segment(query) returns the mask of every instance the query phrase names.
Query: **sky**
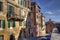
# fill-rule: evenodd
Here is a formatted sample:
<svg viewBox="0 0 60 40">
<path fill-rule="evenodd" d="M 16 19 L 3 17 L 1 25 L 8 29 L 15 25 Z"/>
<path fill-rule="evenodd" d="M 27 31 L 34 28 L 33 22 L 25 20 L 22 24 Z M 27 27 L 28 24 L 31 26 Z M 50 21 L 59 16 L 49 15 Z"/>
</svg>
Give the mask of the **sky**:
<svg viewBox="0 0 60 40">
<path fill-rule="evenodd" d="M 45 17 L 45 22 L 49 20 L 49 19 L 53 20 L 51 21 L 60 22 L 60 0 L 31 0 L 31 2 L 35 2 L 39 5 L 41 9 L 40 9 L 43 14 Z"/>
</svg>

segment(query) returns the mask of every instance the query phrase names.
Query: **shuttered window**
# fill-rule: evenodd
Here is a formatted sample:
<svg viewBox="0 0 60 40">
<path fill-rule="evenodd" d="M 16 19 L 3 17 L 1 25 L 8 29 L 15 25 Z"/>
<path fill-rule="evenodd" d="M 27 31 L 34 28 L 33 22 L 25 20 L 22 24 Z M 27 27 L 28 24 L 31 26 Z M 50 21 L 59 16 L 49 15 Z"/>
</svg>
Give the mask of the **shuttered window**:
<svg viewBox="0 0 60 40">
<path fill-rule="evenodd" d="M 15 21 L 8 21 L 8 28 L 13 27 L 15 27 Z"/>
<path fill-rule="evenodd" d="M 15 27 L 15 21 L 13 21 L 13 27 Z"/>
<path fill-rule="evenodd" d="M 3 28 L 4 30 L 5 26 L 5 20 L 0 20 L 0 28 Z"/>
<path fill-rule="evenodd" d="M 3 28 L 5 28 L 5 20 L 2 20 L 3 24 L 2 25 Z"/>
</svg>

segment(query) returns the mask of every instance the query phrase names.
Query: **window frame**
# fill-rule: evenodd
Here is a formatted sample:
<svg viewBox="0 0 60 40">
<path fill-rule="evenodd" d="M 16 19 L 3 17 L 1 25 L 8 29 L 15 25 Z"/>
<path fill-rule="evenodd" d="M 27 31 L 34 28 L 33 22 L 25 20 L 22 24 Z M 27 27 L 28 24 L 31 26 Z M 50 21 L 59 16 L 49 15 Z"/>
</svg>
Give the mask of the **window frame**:
<svg viewBox="0 0 60 40">
<path fill-rule="evenodd" d="M 24 6 L 25 8 L 26 6 L 26 0 L 18 0 L 18 3 Z"/>
<path fill-rule="evenodd" d="M 1 30 L 5 28 L 5 20 L 0 20 L 1 23 L 0 28 Z"/>
<path fill-rule="evenodd" d="M 14 13 L 14 7 L 8 4 L 7 7 L 8 13 Z"/>
<path fill-rule="evenodd" d="M 10 27 L 14 28 L 15 26 L 15 19 L 14 21 L 10 21 L 9 19 L 8 24 L 8 28 L 12 28 Z"/>
</svg>

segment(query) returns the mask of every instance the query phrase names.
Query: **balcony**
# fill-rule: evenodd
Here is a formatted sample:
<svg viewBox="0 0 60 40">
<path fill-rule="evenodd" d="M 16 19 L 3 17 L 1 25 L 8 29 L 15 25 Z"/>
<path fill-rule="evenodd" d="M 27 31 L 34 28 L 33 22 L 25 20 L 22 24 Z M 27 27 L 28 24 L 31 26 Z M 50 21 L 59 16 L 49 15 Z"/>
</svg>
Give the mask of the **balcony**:
<svg viewBox="0 0 60 40">
<path fill-rule="evenodd" d="M 21 21 L 25 20 L 24 19 L 24 16 L 20 17 L 18 14 L 14 13 L 7 13 L 7 19 L 10 20 Z"/>
</svg>

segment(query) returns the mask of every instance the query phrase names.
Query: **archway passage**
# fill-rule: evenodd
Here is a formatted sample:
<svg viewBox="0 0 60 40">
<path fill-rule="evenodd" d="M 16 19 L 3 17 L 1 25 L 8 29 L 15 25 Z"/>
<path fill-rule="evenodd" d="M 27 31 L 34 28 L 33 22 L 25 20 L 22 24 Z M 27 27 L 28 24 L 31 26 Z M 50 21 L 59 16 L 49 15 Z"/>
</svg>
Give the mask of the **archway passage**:
<svg viewBox="0 0 60 40">
<path fill-rule="evenodd" d="M 22 39 L 26 38 L 26 33 L 25 29 L 24 29 L 20 30 L 20 31 L 19 35 L 18 40 L 24 40 Z"/>
<path fill-rule="evenodd" d="M 13 34 L 11 35 L 10 36 L 10 40 L 15 40 L 15 36 Z"/>
</svg>

